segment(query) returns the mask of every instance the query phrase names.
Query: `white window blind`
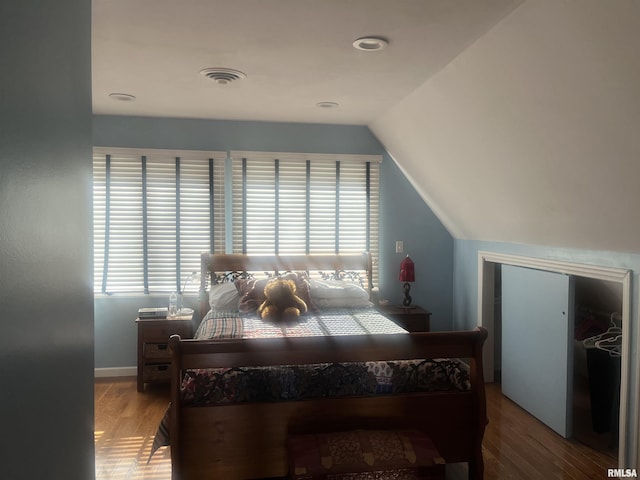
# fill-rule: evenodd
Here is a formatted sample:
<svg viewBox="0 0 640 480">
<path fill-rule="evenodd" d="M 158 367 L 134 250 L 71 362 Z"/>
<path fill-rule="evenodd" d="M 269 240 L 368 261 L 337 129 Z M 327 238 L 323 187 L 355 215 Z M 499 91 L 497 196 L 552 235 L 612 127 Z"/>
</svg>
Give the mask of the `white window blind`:
<svg viewBox="0 0 640 480">
<path fill-rule="evenodd" d="M 194 271 L 200 271 L 200 253 L 204 251 L 224 252 L 225 227 L 224 218 L 224 164 L 227 152 L 175 151 L 168 150 L 101 148 L 94 148 L 94 260 L 95 292 L 110 293 L 126 292 L 149 293 L 182 290 L 184 280 Z M 197 291 L 197 285 L 190 284 L 187 291 Z"/>
<path fill-rule="evenodd" d="M 371 252 L 374 259 L 378 259 L 379 193 L 379 172 L 380 156 L 364 155 L 336 155 L 233 151 L 232 156 L 232 187 L 233 209 L 232 234 L 234 252 L 252 254 L 322 254 Z M 374 261 L 374 276 L 377 280 L 377 261 Z"/>
<path fill-rule="evenodd" d="M 379 172 L 380 156 L 245 152 L 232 152 L 232 161 L 226 161 L 226 152 L 214 152 L 111 148 L 95 147 L 94 152 L 94 249 L 95 293 L 164 293 L 183 289 L 184 281 L 191 273 L 200 269 L 200 253 L 204 251 L 258 254 L 319 254 L 371 252 L 374 262 L 373 277 L 377 283 L 379 204 Z M 190 283 L 186 291 L 195 292 L 198 286 Z M 231 166 L 230 175 L 225 175 L 225 165 Z"/>
</svg>

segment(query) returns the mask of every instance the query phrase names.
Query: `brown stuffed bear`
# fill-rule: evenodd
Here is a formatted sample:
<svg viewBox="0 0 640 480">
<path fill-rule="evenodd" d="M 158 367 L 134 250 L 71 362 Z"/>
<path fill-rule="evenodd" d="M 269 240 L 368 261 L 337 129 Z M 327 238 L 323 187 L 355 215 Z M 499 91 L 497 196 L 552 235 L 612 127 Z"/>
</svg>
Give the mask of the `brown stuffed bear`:
<svg viewBox="0 0 640 480">
<path fill-rule="evenodd" d="M 307 305 L 296 293 L 296 286 L 293 280 L 275 279 L 268 282 L 265 287 L 264 292 L 266 299 L 258 308 L 258 313 L 264 320 L 285 320 L 294 319 L 307 312 Z"/>
</svg>

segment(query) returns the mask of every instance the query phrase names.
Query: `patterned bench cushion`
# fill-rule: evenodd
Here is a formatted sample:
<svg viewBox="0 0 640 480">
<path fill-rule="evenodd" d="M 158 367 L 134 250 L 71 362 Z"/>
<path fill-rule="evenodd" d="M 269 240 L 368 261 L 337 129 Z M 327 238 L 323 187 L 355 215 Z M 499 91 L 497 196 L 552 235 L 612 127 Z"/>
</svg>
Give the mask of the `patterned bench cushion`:
<svg viewBox="0 0 640 480">
<path fill-rule="evenodd" d="M 352 431 L 317 434 L 308 434 L 292 435 L 287 440 L 290 474 L 290 478 L 296 480 L 310 480 L 318 478 L 334 480 L 360 480 L 389 479 L 405 480 L 414 479 L 444 479 L 444 471 L 445 463 L 435 446 L 428 436 L 418 430 L 352 430 Z"/>
</svg>

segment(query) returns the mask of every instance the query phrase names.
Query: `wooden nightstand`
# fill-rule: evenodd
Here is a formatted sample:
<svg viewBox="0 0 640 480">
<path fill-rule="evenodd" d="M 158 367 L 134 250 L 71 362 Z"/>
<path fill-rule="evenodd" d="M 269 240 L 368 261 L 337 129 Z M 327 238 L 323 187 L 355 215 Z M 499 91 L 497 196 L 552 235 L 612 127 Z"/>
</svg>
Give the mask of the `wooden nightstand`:
<svg viewBox="0 0 640 480">
<path fill-rule="evenodd" d="M 416 306 L 409 308 L 387 305 L 384 306 L 380 305 L 376 308 L 386 316 L 405 329 L 411 332 L 426 332 L 430 331 L 430 320 L 431 312 L 428 311 L 418 306 Z"/>
<path fill-rule="evenodd" d="M 138 353 L 137 376 L 137 388 L 139 392 L 144 391 L 144 383 L 168 383 L 170 379 L 170 367 L 171 363 L 168 342 L 170 336 L 176 334 L 184 338 L 191 338 L 193 330 L 192 319 L 192 314 L 164 319 L 145 319 L 137 318 L 136 322 L 138 326 Z"/>
</svg>

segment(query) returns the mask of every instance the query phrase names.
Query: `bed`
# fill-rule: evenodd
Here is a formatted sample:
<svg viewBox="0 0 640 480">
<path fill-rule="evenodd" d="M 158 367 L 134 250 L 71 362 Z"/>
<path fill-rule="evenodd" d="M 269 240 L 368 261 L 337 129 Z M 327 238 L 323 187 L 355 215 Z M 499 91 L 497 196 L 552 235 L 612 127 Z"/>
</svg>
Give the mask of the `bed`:
<svg viewBox="0 0 640 480">
<path fill-rule="evenodd" d="M 172 336 L 171 404 L 166 418 L 171 452 L 173 480 L 274 478 L 287 476 L 286 437 L 296 433 L 315 433 L 364 428 L 418 428 L 429 435 L 447 463 L 469 462 L 469 479 L 483 479 L 482 439 L 487 421 L 482 363 L 482 347 L 487 334 L 485 330 L 409 334 L 376 311 L 368 300 L 371 289 L 371 258 L 366 255 L 247 256 L 203 254 L 200 296 L 202 312 L 206 312 L 193 340 Z M 261 322 L 246 304 L 248 292 L 258 292 L 268 278 L 287 275 L 299 278 L 299 291 L 309 286 L 309 312 L 297 322 L 277 324 Z M 228 284 L 235 284 L 241 300 L 236 310 L 233 298 L 214 298 L 213 291 L 234 292 Z M 343 290 L 359 290 L 358 297 L 347 295 Z M 332 294 L 345 297 L 333 302 Z"/>
</svg>

